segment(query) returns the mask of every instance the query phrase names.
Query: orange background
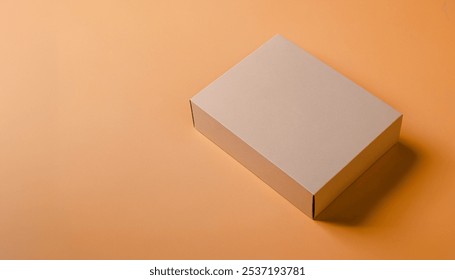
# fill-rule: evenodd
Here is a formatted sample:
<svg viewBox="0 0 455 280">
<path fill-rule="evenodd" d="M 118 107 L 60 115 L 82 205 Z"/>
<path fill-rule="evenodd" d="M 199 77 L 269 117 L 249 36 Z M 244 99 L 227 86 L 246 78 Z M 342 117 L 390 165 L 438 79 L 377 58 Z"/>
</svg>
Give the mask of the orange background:
<svg viewBox="0 0 455 280">
<path fill-rule="evenodd" d="M 2 0 L 0 6 L 0 259 L 228 259 L 286 259 L 455 258 L 455 108 L 455 1 L 353 1 L 100 1 L 34 1 Z M 324 212 L 320 221 L 312 221 L 193 128 L 188 99 L 276 33 L 282 34 L 404 113 L 401 141 Z"/>
</svg>

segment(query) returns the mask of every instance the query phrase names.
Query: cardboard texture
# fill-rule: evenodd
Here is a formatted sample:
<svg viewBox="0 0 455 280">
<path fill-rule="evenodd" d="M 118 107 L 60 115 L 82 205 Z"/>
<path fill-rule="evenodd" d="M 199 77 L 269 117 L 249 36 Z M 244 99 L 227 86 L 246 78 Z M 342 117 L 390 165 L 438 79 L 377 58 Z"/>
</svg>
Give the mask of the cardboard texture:
<svg viewBox="0 0 455 280">
<path fill-rule="evenodd" d="M 361 174 L 398 141 L 401 126 L 402 114 L 280 35 L 278 34 L 192 98 L 190 102 L 194 127 L 250 170 L 308 216 L 315 218 L 344 190 Z"/>
</svg>

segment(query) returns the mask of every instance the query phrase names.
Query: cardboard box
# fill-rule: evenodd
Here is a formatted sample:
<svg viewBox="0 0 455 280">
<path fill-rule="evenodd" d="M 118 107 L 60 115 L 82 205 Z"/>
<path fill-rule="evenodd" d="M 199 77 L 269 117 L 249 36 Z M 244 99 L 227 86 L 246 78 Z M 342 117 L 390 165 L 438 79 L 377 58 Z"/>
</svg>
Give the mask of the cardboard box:
<svg viewBox="0 0 455 280">
<path fill-rule="evenodd" d="M 402 118 L 400 113 L 330 67 L 281 36 L 277 35 L 263 45 L 192 98 L 190 102 L 194 127 L 250 170 L 308 216 L 315 217 L 382 155 L 398 141 Z"/>
</svg>

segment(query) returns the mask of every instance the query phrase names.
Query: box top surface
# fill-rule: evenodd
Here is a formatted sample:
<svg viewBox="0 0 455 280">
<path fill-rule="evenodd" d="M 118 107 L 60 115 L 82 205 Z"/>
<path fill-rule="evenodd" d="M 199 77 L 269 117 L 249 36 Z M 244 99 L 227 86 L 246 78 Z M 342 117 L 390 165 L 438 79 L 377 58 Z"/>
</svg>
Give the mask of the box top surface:
<svg viewBox="0 0 455 280">
<path fill-rule="evenodd" d="M 225 127 L 314 194 L 323 186 L 400 116 L 401 114 L 388 105 L 313 56 L 278 34 L 267 42 L 196 95 L 190 100 Z"/>
</svg>

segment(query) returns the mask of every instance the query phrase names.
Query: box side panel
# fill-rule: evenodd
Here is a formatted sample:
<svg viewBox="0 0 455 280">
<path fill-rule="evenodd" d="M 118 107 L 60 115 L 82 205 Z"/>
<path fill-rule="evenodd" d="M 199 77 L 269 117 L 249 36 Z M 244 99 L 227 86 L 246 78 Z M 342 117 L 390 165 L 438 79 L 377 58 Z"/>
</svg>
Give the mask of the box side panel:
<svg viewBox="0 0 455 280">
<path fill-rule="evenodd" d="M 252 148 L 213 118 L 194 103 L 190 101 L 193 117 L 194 124 L 195 128 L 252 172 L 309 217 L 313 217 L 313 195 L 303 187 L 264 157 Z"/>
<path fill-rule="evenodd" d="M 319 214 L 339 195 L 376 161 L 378 159 L 398 141 L 402 122 L 402 116 L 400 116 L 372 142 L 347 165 L 315 194 L 315 211 L 314 213 L 315 217 Z"/>
</svg>

